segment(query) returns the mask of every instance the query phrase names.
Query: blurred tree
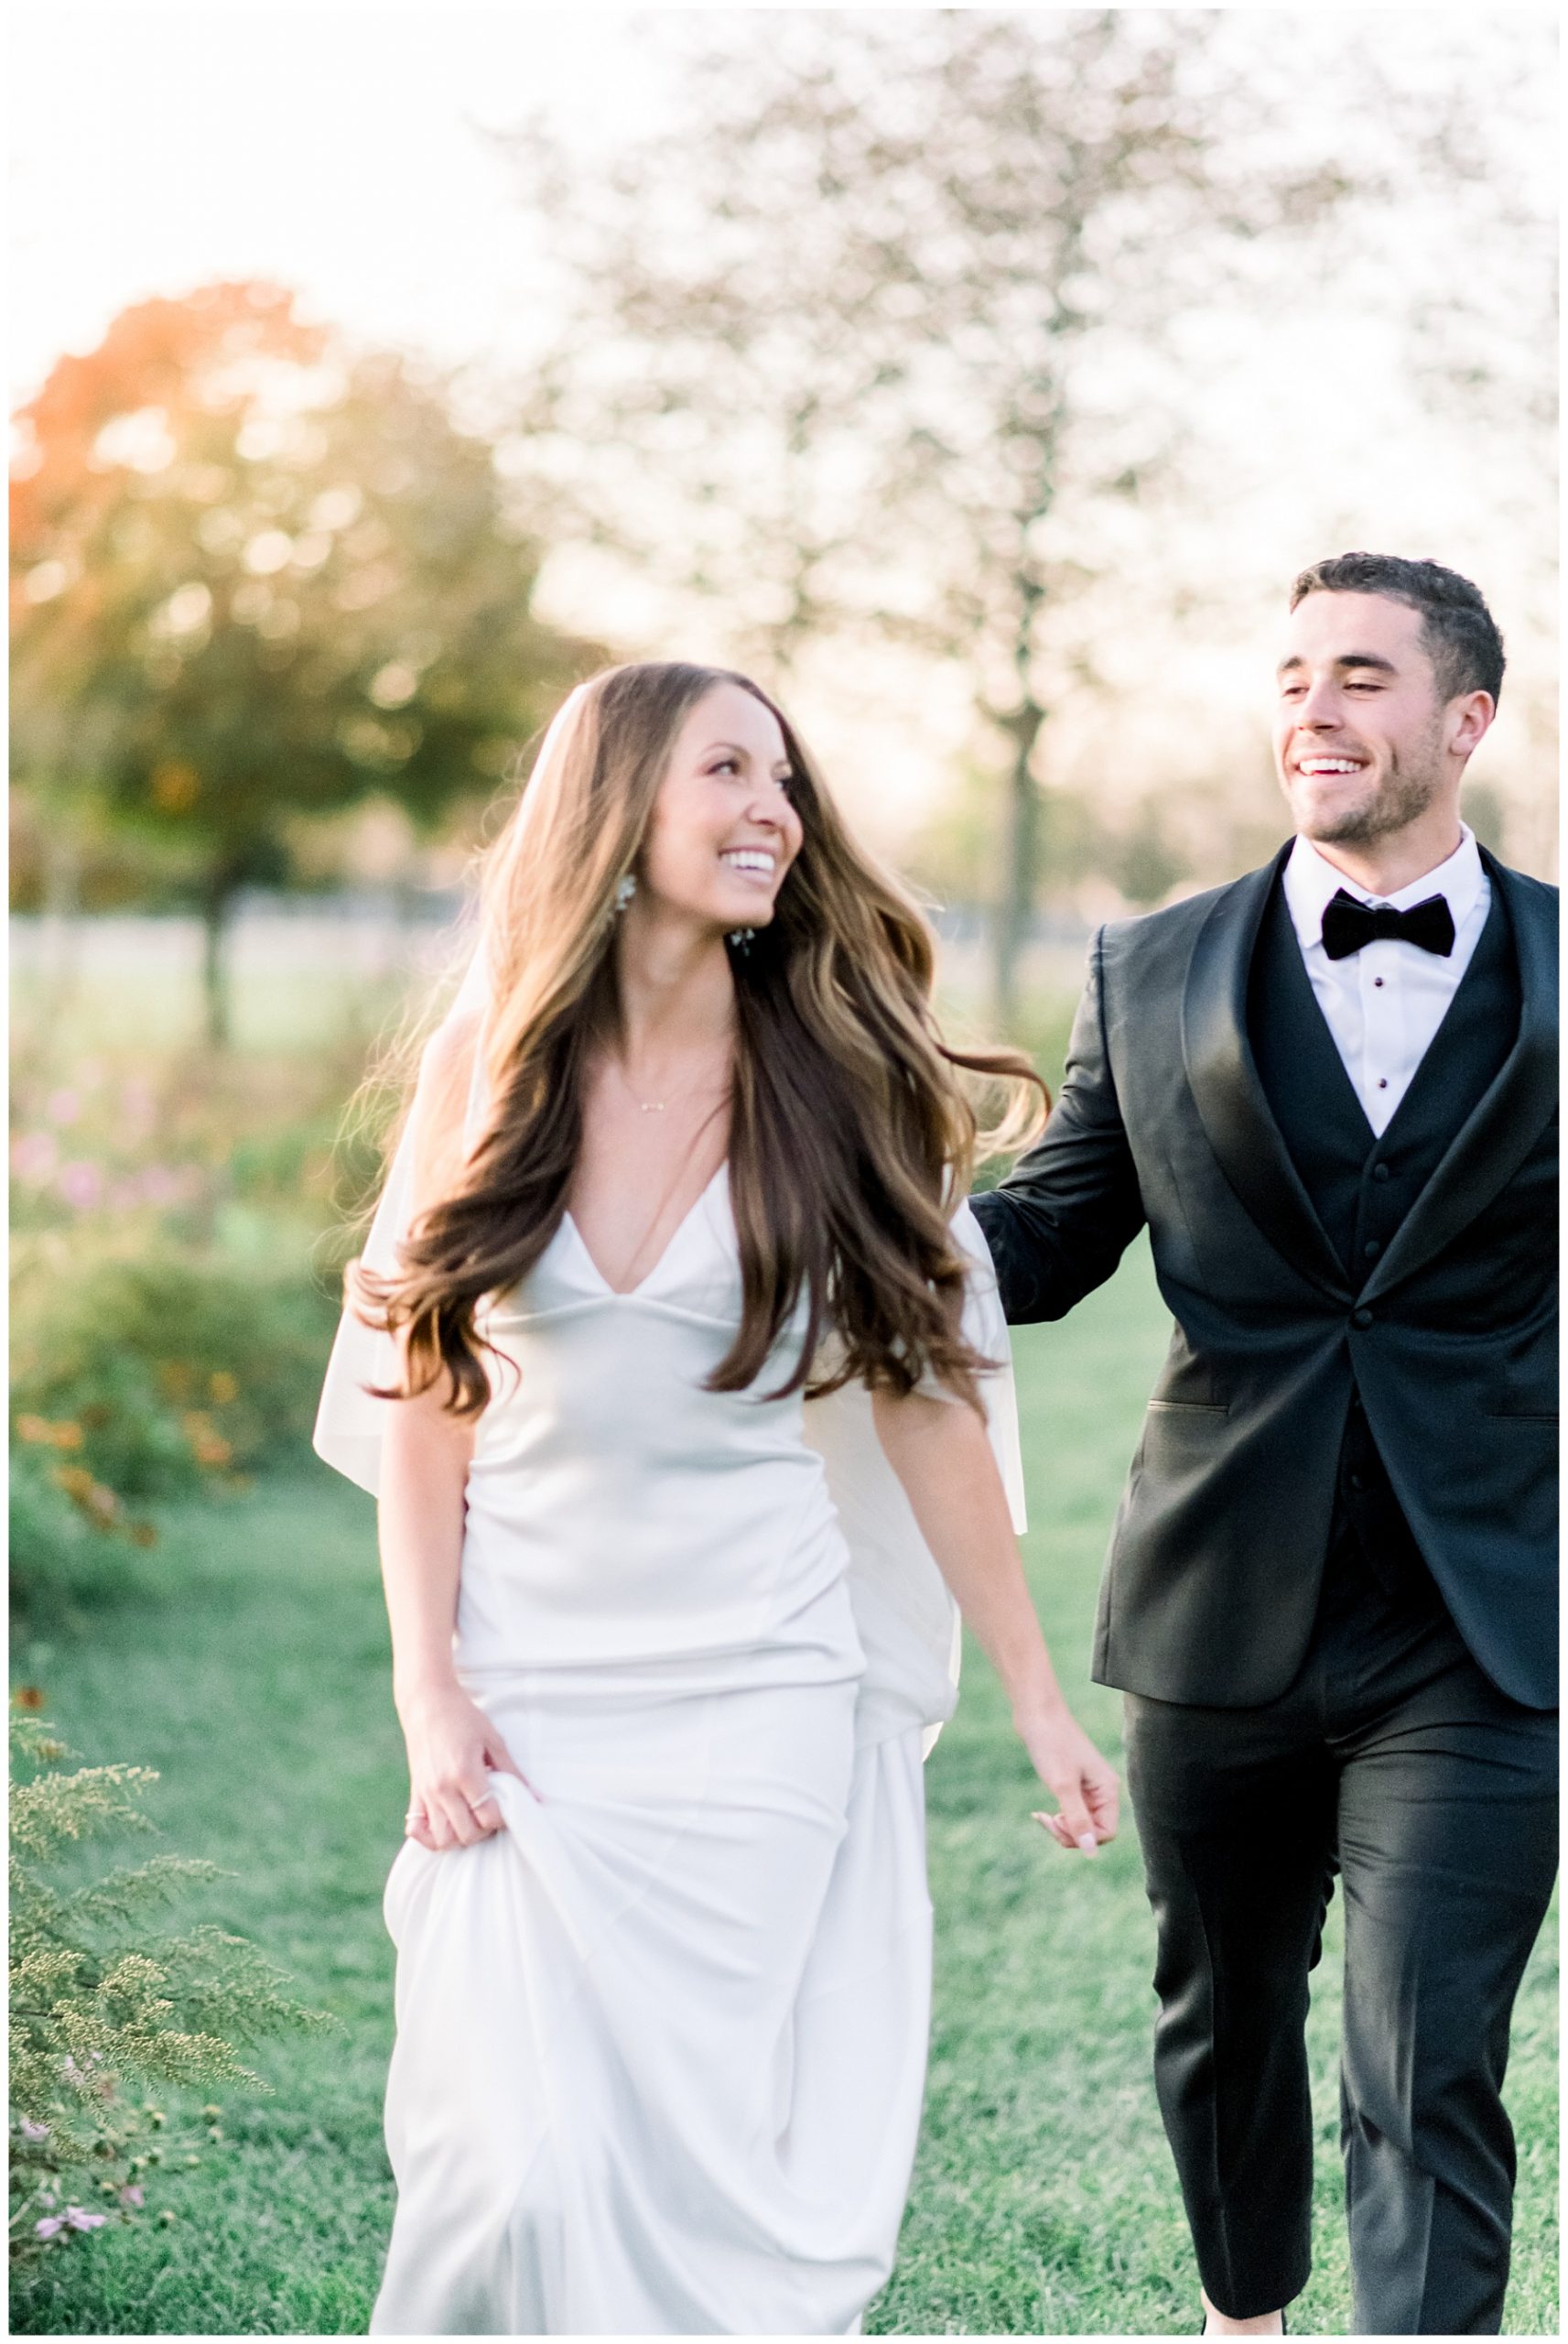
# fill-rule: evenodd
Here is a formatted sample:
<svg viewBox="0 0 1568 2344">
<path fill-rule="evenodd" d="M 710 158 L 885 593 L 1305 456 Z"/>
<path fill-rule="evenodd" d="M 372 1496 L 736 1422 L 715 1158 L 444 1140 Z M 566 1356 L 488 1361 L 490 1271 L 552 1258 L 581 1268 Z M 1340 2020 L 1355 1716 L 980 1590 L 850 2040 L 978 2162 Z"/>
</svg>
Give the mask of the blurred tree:
<svg viewBox="0 0 1568 2344">
<path fill-rule="evenodd" d="M 1289 140 L 1271 150 L 1255 136 L 1259 88 L 1211 60 L 1202 15 L 1072 9 L 1033 20 L 1008 11 L 769 15 L 769 40 L 703 41 L 687 64 L 690 119 L 604 167 L 584 169 L 537 120 L 515 142 L 520 176 L 571 268 L 572 325 L 525 410 L 533 448 L 618 447 L 643 471 L 643 494 L 630 497 L 607 466 L 572 483 L 602 537 L 622 540 L 629 515 L 692 581 L 736 595 L 752 638 L 779 669 L 824 624 L 873 625 L 967 667 L 979 711 L 1005 748 L 1007 808 L 996 944 L 998 1009 L 1012 1014 L 1017 962 L 1037 893 L 1042 841 L 1037 744 L 1064 668 L 1083 658 L 1062 613 L 1116 527 L 1099 515 L 1137 493 L 1170 441 L 1173 402 L 1161 375 L 1170 320 L 1200 300 L 1217 240 L 1315 223 L 1348 190 L 1343 166 Z"/>
<path fill-rule="evenodd" d="M 105 820 L 158 849 L 205 920 L 208 1026 L 214 1042 L 225 1036 L 224 927 L 240 888 L 287 878 L 289 818 L 337 809 L 375 793 L 393 799 L 427 833 L 460 798 L 486 793 L 593 649 L 551 632 L 529 614 L 539 554 L 507 520 L 490 445 L 456 427 L 442 382 L 397 355 L 354 352 L 329 330 L 299 320 L 290 293 L 264 284 L 216 284 L 180 300 L 154 299 L 124 310 L 91 355 L 64 357 L 19 416 L 13 505 L 13 741 L 17 778 L 38 799 L 49 840 L 45 891 L 56 901 L 70 885 L 69 852 Z"/>
<path fill-rule="evenodd" d="M 995 773 L 972 760 L 962 766 L 947 792 L 909 843 L 902 862 L 906 874 L 938 901 L 976 907 L 997 901 L 1000 845 L 995 804 Z M 1061 894 L 1068 895 L 1087 878 L 1110 876 L 1121 849 L 1089 792 L 1054 784 L 1040 788 L 1038 815 L 1042 864 Z"/>
<path fill-rule="evenodd" d="M 544 226 L 566 326 L 521 401 L 525 461 L 589 538 L 633 554 L 643 573 L 721 598 L 731 639 L 783 673 L 812 638 L 891 635 L 963 669 L 1006 768 L 994 974 L 1000 1015 L 1008 1018 L 1044 854 L 1039 742 L 1051 707 L 1094 673 L 1091 628 L 1074 616 L 1109 574 L 1124 581 L 1127 630 L 1158 588 L 1127 515 L 1173 455 L 1182 414 L 1202 399 L 1206 319 L 1220 298 L 1276 301 L 1287 347 L 1303 284 L 1337 259 L 1326 225 L 1345 221 L 1357 250 L 1377 250 L 1377 201 L 1394 173 L 1428 168 L 1427 118 L 1446 102 L 1411 81 L 1402 110 L 1365 56 L 1304 106 L 1298 44 L 1237 32 L 1219 11 L 819 11 L 676 19 L 676 105 L 654 135 L 609 156 L 577 152 L 555 125 L 537 118 L 509 137 L 522 196 Z"/>
</svg>

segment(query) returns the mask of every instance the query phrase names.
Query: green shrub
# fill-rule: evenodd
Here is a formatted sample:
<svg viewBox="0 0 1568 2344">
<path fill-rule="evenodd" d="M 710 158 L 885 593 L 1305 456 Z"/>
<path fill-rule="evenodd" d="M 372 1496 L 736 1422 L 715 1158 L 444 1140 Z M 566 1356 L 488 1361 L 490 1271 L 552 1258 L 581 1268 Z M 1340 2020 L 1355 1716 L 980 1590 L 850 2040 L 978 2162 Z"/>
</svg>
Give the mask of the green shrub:
<svg viewBox="0 0 1568 2344">
<path fill-rule="evenodd" d="M 182 1253 L 164 1234 L 146 1253 L 133 1253 L 125 1232 L 112 1244 L 77 1240 L 61 1264 L 55 1237 L 30 1250 L 19 1245 L 13 1309 L 12 1603 L 25 1612 L 59 1598 L 85 1597 L 132 1579 L 130 1548 L 156 1538 L 145 1508 L 157 1503 L 241 1486 L 250 1474 L 305 1457 L 337 1311 L 293 1232 L 282 1256 Z"/>
<path fill-rule="evenodd" d="M 135 2220 L 178 2138 L 186 2165 L 222 2137 L 212 2104 L 169 2133 L 164 2110 L 128 2099 L 126 2085 L 205 2086 L 232 2080 L 265 2093 L 273 2087 L 239 2062 L 232 2039 L 336 2025 L 331 2014 L 297 2002 L 282 1992 L 286 1976 L 250 1942 L 205 1924 L 178 1936 L 149 1932 L 146 1914 L 193 1883 L 220 1875 L 215 1864 L 166 1854 L 70 1885 L 70 1845 L 114 1830 L 156 1829 L 136 1803 L 157 1773 L 123 1763 L 62 1773 L 59 1762 L 75 1755 L 41 1720 L 14 1711 L 11 1720 L 10 2005 L 10 2234 L 13 2257 L 57 2250 L 107 2220 Z"/>
<path fill-rule="evenodd" d="M 153 1543 L 151 1525 L 124 1518 L 113 1492 L 103 1490 L 97 1514 L 86 1504 L 72 1498 L 59 1478 L 62 1470 L 53 1451 L 16 1443 L 10 1459 L 10 1566 L 14 1604 L 25 1611 L 44 1596 L 69 1608 L 101 1598 L 124 1582 L 130 1547 Z M 108 1513 L 104 1501 L 113 1503 L 114 1514 Z"/>
<path fill-rule="evenodd" d="M 13 1308 L 13 1402 L 18 1411 L 44 1422 L 79 1427 L 81 1462 L 125 1501 L 191 1494 L 211 1476 L 297 1461 L 307 1448 L 337 1307 L 316 1281 L 304 1250 L 291 1243 L 283 1260 L 180 1252 L 164 1240 L 146 1251 L 72 1248 L 69 1276 L 53 1277 L 38 1263 L 20 1270 Z"/>
</svg>

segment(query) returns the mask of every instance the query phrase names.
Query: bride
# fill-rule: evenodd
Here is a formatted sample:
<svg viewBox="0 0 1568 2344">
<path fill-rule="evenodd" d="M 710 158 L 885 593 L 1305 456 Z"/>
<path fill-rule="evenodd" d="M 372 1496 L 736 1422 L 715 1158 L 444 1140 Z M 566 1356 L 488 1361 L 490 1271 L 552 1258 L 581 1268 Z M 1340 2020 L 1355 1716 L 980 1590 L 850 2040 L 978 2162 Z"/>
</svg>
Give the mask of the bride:
<svg viewBox="0 0 1568 2344">
<path fill-rule="evenodd" d="M 612 667 L 578 688 L 553 723 L 520 805 L 485 858 L 479 948 L 455 1006 L 431 1040 L 327 1376 L 316 1443 L 326 1459 L 374 1490 L 411 1800 L 384 1905 L 398 1959 L 385 2134 L 400 2195 L 372 2333 L 851 2333 L 891 2269 L 919 2124 L 929 2005 L 930 1915 L 923 1855 L 922 1746 L 952 1707 L 953 1597 L 1002 1678 L 1024 1747 L 1060 1809 L 1043 1820 L 1062 1845 L 1090 1852 L 1116 1829 L 1116 1778 L 1065 1709 L 1025 1590 L 999 1458 L 1016 1473 L 1004 1331 L 965 1189 L 978 1134 L 957 1069 L 1023 1083 L 1022 1058 L 948 1051 L 932 1022 L 930 933 L 910 903 L 851 841 L 798 737 L 746 678 L 689 664 Z"/>
</svg>

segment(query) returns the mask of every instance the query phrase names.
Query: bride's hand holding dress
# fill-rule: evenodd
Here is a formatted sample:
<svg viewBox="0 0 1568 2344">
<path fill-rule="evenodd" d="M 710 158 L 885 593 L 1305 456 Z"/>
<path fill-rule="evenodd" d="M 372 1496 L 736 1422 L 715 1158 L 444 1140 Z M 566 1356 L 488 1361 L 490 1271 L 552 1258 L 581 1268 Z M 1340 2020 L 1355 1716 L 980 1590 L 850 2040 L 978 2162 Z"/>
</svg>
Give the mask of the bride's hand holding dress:
<svg viewBox="0 0 1568 2344">
<path fill-rule="evenodd" d="M 474 1421 L 452 1415 L 435 1387 L 408 1398 L 389 1413 L 383 1439 L 378 1514 L 379 1546 L 394 1650 L 394 1701 L 407 1748 L 410 1788 L 405 1835 L 430 1851 L 468 1845 L 503 1828 L 503 1817 L 486 1777 L 491 1767 L 523 1777 L 496 1727 L 460 1683 L 452 1656 L 452 1630 L 460 1573 L 465 1487 L 474 1448 Z M 444 1026 L 425 1047 L 413 1119 L 411 1210 L 416 1213 L 439 1192 L 461 1158 L 463 1102 L 471 1083 L 479 1021 Z M 400 1375 L 407 1377 L 406 1346 L 396 1340 Z"/>
<path fill-rule="evenodd" d="M 499 1731 L 455 1679 L 449 1685 L 432 1684 L 398 1699 L 398 1711 L 407 1747 L 411 1793 L 406 1836 L 434 1851 L 470 1844 L 503 1828 L 503 1817 L 486 1774 L 490 1768 L 511 1774 L 527 1786 Z"/>
</svg>

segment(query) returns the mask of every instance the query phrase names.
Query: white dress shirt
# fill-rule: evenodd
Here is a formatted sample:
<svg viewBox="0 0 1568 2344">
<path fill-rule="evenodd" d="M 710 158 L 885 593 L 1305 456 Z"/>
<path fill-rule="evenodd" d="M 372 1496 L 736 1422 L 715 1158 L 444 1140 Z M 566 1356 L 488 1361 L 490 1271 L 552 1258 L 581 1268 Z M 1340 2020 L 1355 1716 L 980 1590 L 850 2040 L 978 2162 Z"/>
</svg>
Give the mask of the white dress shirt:
<svg viewBox="0 0 1568 2344">
<path fill-rule="evenodd" d="M 1462 823 L 1461 843 L 1446 862 L 1390 896 L 1371 896 L 1327 861 L 1309 841 L 1298 834 L 1283 872 L 1285 898 L 1314 993 L 1373 1132 L 1380 1136 L 1395 1112 L 1465 972 L 1489 909 L 1491 890 L 1472 830 Z M 1323 912 L 1341 887 L 1359 903 L 1404 911 L 1439 893 L 1446 898 L 1455 930 L 1454 948 L 1446 958 L 1403 940 L 1377 939 L 1340 960 L 1330 960 L 1322 943 Z"/>
</svg>

